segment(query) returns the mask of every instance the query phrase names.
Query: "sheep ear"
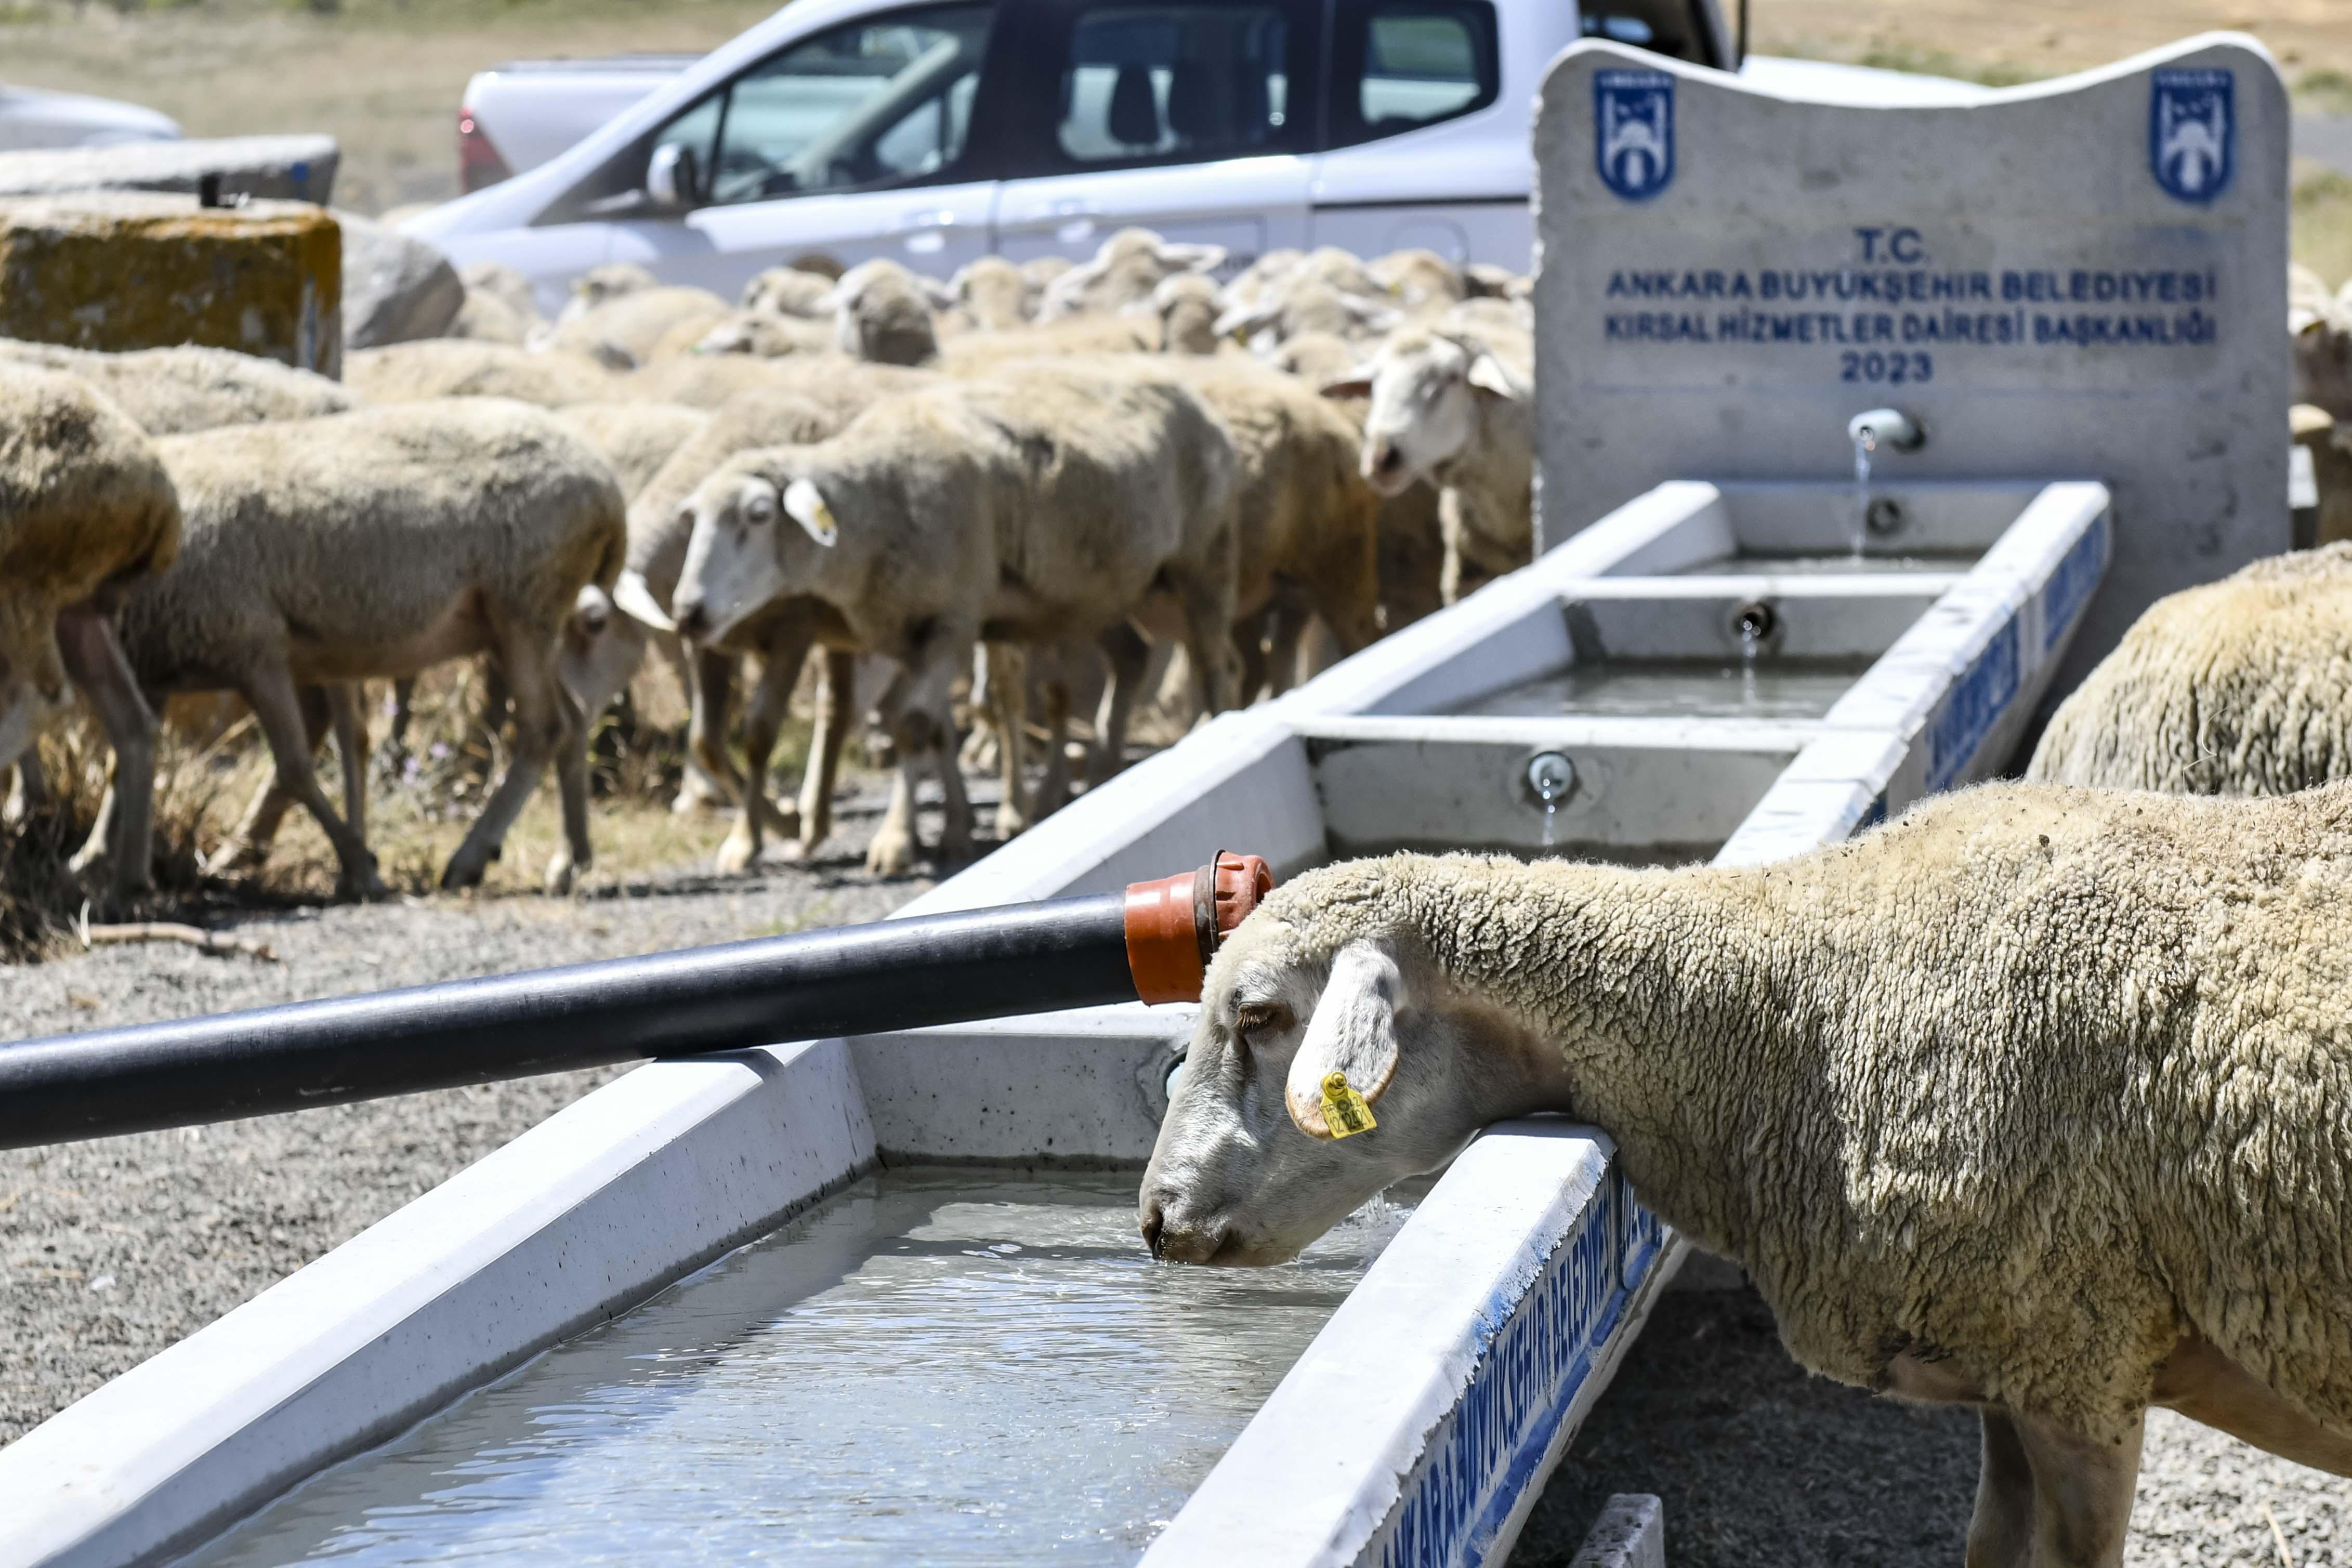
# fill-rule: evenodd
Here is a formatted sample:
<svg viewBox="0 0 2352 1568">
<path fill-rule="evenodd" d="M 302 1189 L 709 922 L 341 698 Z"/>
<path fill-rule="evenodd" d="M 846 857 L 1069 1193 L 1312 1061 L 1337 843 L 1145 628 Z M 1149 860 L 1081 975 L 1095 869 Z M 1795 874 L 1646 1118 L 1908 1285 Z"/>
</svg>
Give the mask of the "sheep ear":
<svg viewBox="0 0 2352 1568">
<path fill-rule="evenodd" d="M 625 570 L 615 583 L 611 596 L 614 605 L 631 617 L 656 631 L 674 633 L 677 630 L 675 622 L 656 600 L 645 578 L 635 570 Z"/>
<path fill-rule="evenodd" d="M 1472 387 L 1507 399 L 1519 397 L 1521 393 L 1517 379 L 1494 354 L 1481 352 L 1469 368 L 1466 379 Z"/>
<path fill-rule="evenodd" d="M 1393 1079 L 1399 1054 L 1395 1017 L 1402 977 L 1391 956 L 1370 942 L 1354 942 L 1334 958 L 1330 977 L 1307 1026 L 1286 1083 L 1286 1103 L 1294 1124 L 1310 1136 L 1326 1139 L 1346 1134 L 1330 1127 L 1325 1113 L 1326 1082 L 1336 1072 L 1368 1107 L 1377 1103 Z"/>
<path fill-rule="evenodd" d="M 839 532 L 837 522 L 832 510 L 816 486 L 807 478 L 798 478 L 788 484 L 782 497 L 784 508 L 817 544 L 829 549 L 837 544 Z"/>
<path fill-rule="evenodd" d="M 1220 339 L 1252 336 L 1278 318 L 1281 308 L 1277 306 L 1258 305 L 1254 307 L 1237 306 L 1227 310 L 1218 317 L 1212 329 L 1213 335 Z"/>
<path fill-rule="evenodd" d="M 1194 272 L 1210 272 L 1223 265 L 1228 255 L 1226 247 L 1212 244 L 1197 244 L 1164 242 L 1160 246 L 1160 256 L 1164 264 Z"/>
<path fill-rule="evenodd" d="M 1372 375 L 1369 367 L 1360 367 L 1340 378 L 1324 382 L 1320 390 L 1323 396 L 1334 399 L 1351 399 L 1368 397 L 1371 394 L 1373 382 Z"/>
<path fill-rule="evenodd" d="M 933 308 L 943 311 L 956 308 L 963 302 L 961 289 L 950 282 L 944 282 L 928 276 L 919 275 L 916 281 Z"/>
</svg>

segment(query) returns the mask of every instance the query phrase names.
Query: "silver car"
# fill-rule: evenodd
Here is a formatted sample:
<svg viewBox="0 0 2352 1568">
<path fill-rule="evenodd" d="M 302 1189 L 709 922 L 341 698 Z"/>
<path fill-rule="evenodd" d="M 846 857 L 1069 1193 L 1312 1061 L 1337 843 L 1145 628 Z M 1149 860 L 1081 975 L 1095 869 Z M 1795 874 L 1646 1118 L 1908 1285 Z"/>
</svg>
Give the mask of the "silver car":
<svg viewBox="0 0 2352 1568">
<path fill-rule="evenodd" d="M 168 117 L 140 106 L 101 98 L 9 86 L 0 82 L 0 152 L 93 147 L 180 138 L 181 127 Z"/>
</svg>

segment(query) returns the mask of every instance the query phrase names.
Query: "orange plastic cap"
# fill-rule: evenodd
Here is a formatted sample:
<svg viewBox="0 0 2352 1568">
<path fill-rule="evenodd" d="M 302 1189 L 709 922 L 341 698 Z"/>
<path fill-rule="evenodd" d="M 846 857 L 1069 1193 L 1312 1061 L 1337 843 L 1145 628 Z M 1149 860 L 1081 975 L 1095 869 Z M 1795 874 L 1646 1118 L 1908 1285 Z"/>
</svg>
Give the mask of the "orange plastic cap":
<svg viewBox="0 0 2352 1568">
<path fill-rule="evenodd" d="M 1139 999 L 1147 1003 L 1199 1000 L 1207 965 L 1224 937 L 1242 923 L 1275 884 L 1271 870 L 1261 857 L 1219 852 L 1210 864 L 1192 873 L 1129 885 L 1125 899 L 1125 925 L 1128 956 Z"/>
</svg>

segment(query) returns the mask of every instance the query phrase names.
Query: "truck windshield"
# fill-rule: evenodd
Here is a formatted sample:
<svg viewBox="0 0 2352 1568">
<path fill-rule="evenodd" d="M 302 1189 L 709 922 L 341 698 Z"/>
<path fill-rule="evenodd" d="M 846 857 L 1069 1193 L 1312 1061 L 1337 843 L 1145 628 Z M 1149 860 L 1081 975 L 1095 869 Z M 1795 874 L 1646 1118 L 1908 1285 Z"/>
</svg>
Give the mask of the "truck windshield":
<svg viewBox="0 0 2352 1568">
<path fill-rule="evenodd" d="M 653 147 L 675 143 L 691 155 L 685 165 L 697 171 L 695 199 L 709 204 L 740 204 L 802 193 L 853 191 L 917 181 L 946 171 L 961 155 L 993 13 L 992 5 L 971 4 L 891 13 L 886 17 L 844 25 L 803 41 L 754 68 L 674 120 L 654 139 Z"/>
</svg>

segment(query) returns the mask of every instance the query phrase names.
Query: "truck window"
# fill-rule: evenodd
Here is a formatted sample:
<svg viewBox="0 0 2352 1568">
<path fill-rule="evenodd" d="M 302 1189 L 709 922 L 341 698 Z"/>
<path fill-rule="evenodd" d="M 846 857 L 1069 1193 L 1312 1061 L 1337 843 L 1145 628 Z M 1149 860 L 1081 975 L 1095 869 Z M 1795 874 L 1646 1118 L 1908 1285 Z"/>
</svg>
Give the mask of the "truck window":
<svg viewBox="0 0 2352 1568">
<path fill-rule="evenodd" d="M 1605 38 L 1702 65 L 1717 65 L 1708 28 L 1694 0 L 1591 0 L 1580 7 L 1581 30 L 1585 37 Z"/>
<path fill-rule="evenodd" d="M 844 25 L 796 43 L 708 95 L 604 166 L 534 221 L 542 225 L 595 217 L 640 215 L 647 210 L 646 172 L 656 152 L 668 146 L 688 205 L 742 204 L 804 193 L 837 193 L 958 178 L 995 8 L 992 3 L 967 3 L 899 11 Z"/>
<path fill-rule="evenodd" d="M 1376 0 L 1373 4 L 1336 8 L 1330 145 L 1339 147 L 1391 136 L 1473 112 L 1495 101 L 1499 87 L 1495 12 L 1484 0 Z"/>
<path fill-rule="evenodd" d="M 1077 14 L 1060 84 L 1058 150 L 1072 163 L 1083 165 L 1186 162 L 1309 149 L 1312 141 L 1313 13 L 1288 3 L 1221 4 L 1106 5 Z"/>
</svg>

